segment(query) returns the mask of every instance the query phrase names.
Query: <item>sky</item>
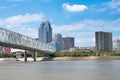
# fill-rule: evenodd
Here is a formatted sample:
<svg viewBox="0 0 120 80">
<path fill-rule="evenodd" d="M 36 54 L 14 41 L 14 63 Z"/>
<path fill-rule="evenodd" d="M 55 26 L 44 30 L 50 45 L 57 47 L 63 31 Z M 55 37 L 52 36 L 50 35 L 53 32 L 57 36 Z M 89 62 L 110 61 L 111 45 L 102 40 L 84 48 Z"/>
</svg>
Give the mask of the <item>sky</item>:
<svg viewBox="0 0 120 80">
<path fill-rule="evenodd" d="M 63 37 L 74 37 L 75 39 L 75 46 L 80 47 L 96 46 L 95 45 L 95 32 L 97 31 L 101 31 L 112 32 L 113 36 L 113 39 L 120 39 L 120 0 L 0 0 L 0 27 L 13 31 L 17 32 L 21 34 L 29 36 L 33 38 L 37 38 L 38 36 L 38 28 L 40 27 L 40 23 L 45 20 L 48 19 L 52 26 L 53 32 L 53 38 L 55 33 L 56 35 L 57 33 L 62 34 Z"/>
</svg>

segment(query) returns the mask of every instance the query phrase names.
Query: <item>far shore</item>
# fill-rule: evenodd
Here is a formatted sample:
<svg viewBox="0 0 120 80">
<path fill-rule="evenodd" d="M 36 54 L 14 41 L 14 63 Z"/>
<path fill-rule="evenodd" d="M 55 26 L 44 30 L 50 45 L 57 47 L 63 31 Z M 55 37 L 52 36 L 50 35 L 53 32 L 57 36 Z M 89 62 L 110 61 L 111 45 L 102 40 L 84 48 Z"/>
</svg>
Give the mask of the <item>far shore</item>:
<svg viewBox="0 0 120 80">
<path fill-rule="evenodd" d="M 73 61 L 86 60 L 120 60 L 120 56 L 91 56 L 87 57 L 56 57 L 51 60 L 55 61 Z"/>
<path fill-rule="evenodd" d="M 91 56 L 87 57 L 58 57 L 50 58 L 38 57 L 37 56 L 36 61 L 74 61 L 87 60 L 120 60 L 120 56 Z M 18 59 L 14 58 L 0 58 L 0 61 L 24 61 L 24 58 L 16 58 Z M 27 58 L 27 61 L 33 61 L 33 58 Z"/>
</svg>

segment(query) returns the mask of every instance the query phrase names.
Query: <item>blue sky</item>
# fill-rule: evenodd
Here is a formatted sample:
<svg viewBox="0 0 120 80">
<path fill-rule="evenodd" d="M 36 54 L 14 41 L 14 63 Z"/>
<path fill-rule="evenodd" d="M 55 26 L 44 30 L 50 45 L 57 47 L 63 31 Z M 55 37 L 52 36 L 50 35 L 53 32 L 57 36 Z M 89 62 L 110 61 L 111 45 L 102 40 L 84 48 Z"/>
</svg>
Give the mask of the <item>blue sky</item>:
<svg viewBox="0 0 120 80">
<path fill-rule="evenodd" d="M 71 37 L 75 37 L 75 45 L 79 47 L 92 46 L 96 45 L 95 44 L 94 39 L 95 31 L 103 31 L 112 32 L 113 34 L 113 39 L 120 38 L 120 0 L 1 0 L 0 3 L 0 27 L 4 28 L 23 34 L 34 38 L 38 37 L 38 29 L 42 20 L 48 19 L 50 22 L 52 26 L 53 30 L 53 35 L 57 33 L 61 33 L 63 36 L 64 37 L 70 36 Z"/>
</svg>

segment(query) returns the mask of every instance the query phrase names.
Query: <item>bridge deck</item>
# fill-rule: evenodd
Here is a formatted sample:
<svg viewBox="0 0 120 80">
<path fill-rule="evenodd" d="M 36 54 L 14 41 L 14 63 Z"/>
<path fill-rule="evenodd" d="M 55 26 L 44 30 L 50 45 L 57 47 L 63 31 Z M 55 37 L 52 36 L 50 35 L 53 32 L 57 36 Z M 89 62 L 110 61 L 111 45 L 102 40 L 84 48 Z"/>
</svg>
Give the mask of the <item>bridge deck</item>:
<svg viewBox="0 0 120 80">
<path fill-rule="evenodd" d="M 40 42 L 34 39 L 24 35 L 11 31 L 6 29 L 0 28 L 0 45 L 2 46 L 6 46 L 15 48 L 27 50 L 38 51 L 48 52 L 53 53 L 54 51 L 54 47 L 51 45 Z"/>
</svg>

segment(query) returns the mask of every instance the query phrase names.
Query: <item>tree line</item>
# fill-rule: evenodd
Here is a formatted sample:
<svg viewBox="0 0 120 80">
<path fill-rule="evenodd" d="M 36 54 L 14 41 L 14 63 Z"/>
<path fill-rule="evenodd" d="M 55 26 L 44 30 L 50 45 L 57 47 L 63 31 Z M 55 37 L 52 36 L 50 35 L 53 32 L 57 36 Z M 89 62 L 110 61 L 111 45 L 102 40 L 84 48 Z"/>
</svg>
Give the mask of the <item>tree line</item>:
<svg viewBox="0 0 120 80">
<path fill-rule="evenodd" d="M 95 56 L 120 56 L 120 52 L 96 52 L 90 51 L 92 52 L 56 52 L 50 56 L 54 57 L 82 57 Z M 7 58 L 14 57 L 15 58 L 16 57 L 16 53 L 14 52 L 8 53 L 4 52 L 0 52 L 0 58 Z M 39 53 L 38 52 L 37 57 L 44 57 L 45 56 L 44 53 Z M 32 54 L 31 55 L 32 57 Z"/>
<path fill-rule="evenodd" d="M 92 52 L 65 52 L 67 53 L 59 52 L 55 52 L 55 55 L 54 53 L 55 57 L 82 57 L 95 56 L 120 56 L 120 52 L 94 52 L 90 51 Z"/>
</svg>

